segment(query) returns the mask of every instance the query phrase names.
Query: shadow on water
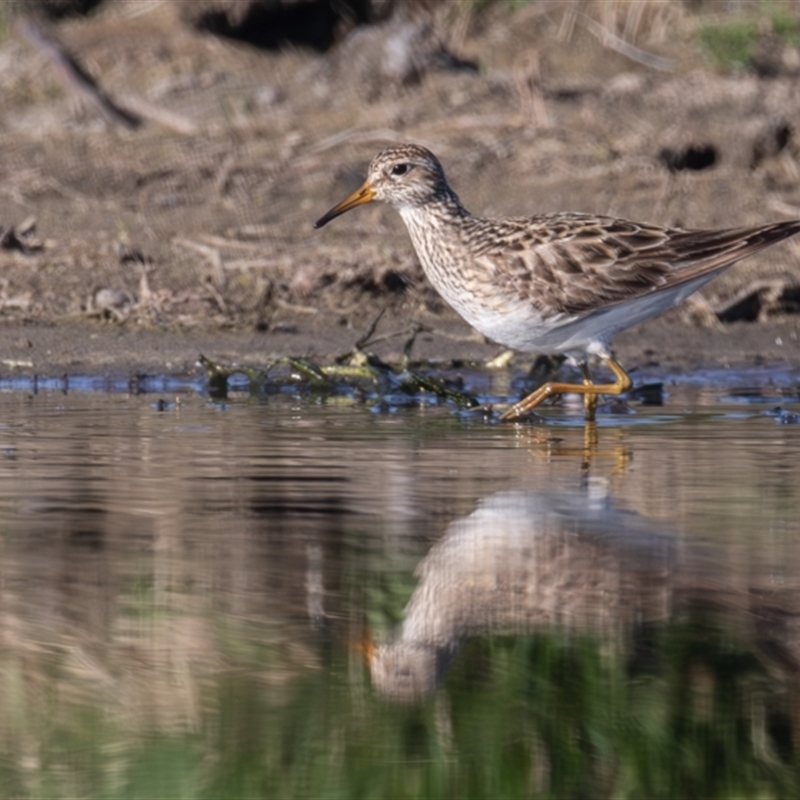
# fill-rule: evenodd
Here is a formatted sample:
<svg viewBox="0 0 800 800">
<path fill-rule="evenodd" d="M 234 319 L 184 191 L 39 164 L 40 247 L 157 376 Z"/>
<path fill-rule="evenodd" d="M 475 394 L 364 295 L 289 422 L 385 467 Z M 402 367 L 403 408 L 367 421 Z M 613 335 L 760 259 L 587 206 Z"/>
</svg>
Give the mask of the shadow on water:
<svg viewBox="0 0 800 800">
<path fill-rule="evenodd" d="M 431 406 L 378 415 L 350 402 L 232 396 L 213 403 L 187 386 L 154 384 L 153 392 L 180 392 L 180 403 L 159 401 L 146 391 L 4 391 L 0 429 L 0 795 L 12 797 L 666 797 L 795 796 L 798 792 L 800 625 L 800 426 L 777 424 L 766 403 L 739 402 L 735 390 L 672 386 L 669 407 L 604 419 L 596 441 L 585 441 L 583 428 L 554 413 L 554 425 L 493 425 Z"/>
</svg>

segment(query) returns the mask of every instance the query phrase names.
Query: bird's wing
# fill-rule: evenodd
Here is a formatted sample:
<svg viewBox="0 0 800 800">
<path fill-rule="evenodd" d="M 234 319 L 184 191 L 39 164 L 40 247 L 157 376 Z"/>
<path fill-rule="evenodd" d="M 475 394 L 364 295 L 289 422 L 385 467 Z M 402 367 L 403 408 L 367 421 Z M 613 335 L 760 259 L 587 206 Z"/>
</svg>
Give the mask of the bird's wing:
<svg viewBox="0 0 800 800">
<path fill-rule="evenodd" d="M 679 285 L 727 268 L 737 261 L 800 231 L 800 219 L 752 227 L 721 230 L 682 230 L 589 215 L 563 214 L 507 221 L 508 229 L 498 233 L 497 241 L 503 240 L 503 259 L 506 269 L 496 278 L 547 315 L 563 313 L 578 314 Z M 485 253 L 484 258 L 501 255 Z"/>
</svg>

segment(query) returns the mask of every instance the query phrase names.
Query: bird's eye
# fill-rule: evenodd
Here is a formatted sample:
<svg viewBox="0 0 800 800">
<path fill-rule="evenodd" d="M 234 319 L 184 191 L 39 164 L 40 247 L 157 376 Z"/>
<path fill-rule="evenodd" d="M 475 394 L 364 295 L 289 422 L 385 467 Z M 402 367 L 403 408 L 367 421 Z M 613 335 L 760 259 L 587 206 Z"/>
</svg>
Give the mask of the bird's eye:
<svg viewBox="0 0 800 800">
<path fill-rule="evenodd" d="M 405 174 L 409 169 L 409 165 L 405 163 L 400 163 L 392 166 L 390 173 L 393 177 L 401 176 Z"/>
</svg>

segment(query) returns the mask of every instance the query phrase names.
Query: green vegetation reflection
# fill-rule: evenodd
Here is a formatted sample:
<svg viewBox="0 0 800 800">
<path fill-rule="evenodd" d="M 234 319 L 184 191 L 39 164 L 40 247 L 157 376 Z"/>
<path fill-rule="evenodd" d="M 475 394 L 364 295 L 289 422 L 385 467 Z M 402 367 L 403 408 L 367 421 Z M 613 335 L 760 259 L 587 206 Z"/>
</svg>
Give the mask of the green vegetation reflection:
<svg viewBox="0 0 800 800">
<path fill-rule="evenodd" d="M 800 789 L 789 699 L 791 687 L 729 633 L 702 620 L 690 618 L 638 633 L 624 657 L 588 638 L 544 635 L 471 641 L 458 657 L 440 692 L 426 704 L 398 705 L 374 695 L 361 659 L 351 650 L 334 650 L 327 668 L 310 670 L 276 689 L 264 672 L 248 666 L 225 670 L 209 683 L 200 722 L 194 730 L 175 733 L 130 734 L 108 700 L 63 712 L 55 691 L 49 697 L 59 725 L 49 730 L 41 718 L 12 744 L 8 738 L 0 771 L 3 797 L 204 798 L 229 797 L 389 798 L 602 797 L 796 797 Z"/>
</svg>

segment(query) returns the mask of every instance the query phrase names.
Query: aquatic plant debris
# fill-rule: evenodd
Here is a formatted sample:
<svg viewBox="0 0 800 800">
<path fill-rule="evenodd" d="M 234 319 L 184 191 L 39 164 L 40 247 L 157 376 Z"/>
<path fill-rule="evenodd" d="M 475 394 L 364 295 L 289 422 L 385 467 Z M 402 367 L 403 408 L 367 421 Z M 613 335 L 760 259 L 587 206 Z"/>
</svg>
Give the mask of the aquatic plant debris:
<svg viewBox="0 0 800 800">
<path fill-rule="evenodd" d="M 219 398 L 227 397 L 230 378 L 235 375 L 243 376 L 247 381 L 247 390 L 252 394 L 269 394 L 291 385 L 302 388 L 312 393 L 332 396 L 350 392 L 360 394 L 367 402 L 386 403 L 390 396 L 393 401 L 388 405 L 397 405 L 398 393 L 411 399 L 426 393 L 453 404 L 460 410 L 478 409 L 483 404 L 472 394 L 449 387 L 442 381 L 422 374 L 409 368 L 405 362 L 394 368 L 372 354 L 363 354 L 361 359 L 354 358 L 351 363 L 344 364 L 318 365 L 306 358 L 285 356 L 277 358 L 264 368 L 258 368 L 235 364 L 226 364 L 213 361 L 201 354 L 198 361 L 205 371 L 211 394 Z M 366 387 L 373 387 L 373 394 L 365 396 Z"/>
</svg>

